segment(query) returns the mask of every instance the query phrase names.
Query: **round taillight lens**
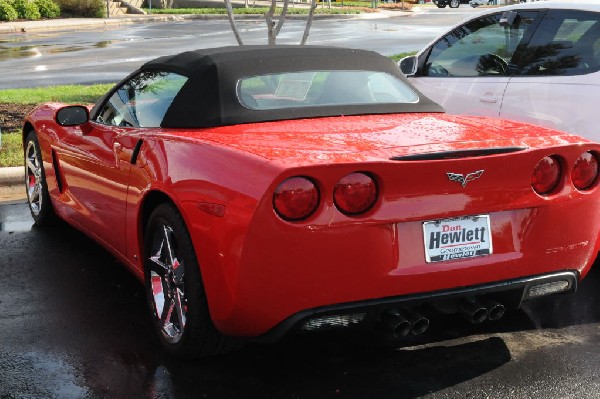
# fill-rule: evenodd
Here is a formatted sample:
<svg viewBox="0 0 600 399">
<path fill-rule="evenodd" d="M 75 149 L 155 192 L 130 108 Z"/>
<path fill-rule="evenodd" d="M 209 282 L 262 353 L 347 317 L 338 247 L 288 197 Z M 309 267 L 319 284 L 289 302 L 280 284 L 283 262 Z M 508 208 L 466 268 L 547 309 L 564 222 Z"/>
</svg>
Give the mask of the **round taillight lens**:
<svg viewBox="0 0 600 399">
<path fill-rule="evenodd" d="M 363 173 L 356 172 L 345 176 L 335 186 L 333 195 L 335 204 L 342 213 L 350 215 L 354 215 L 366 212 L 375 204 L 378 194 L 377 186 L 373 178 Z"/>
<path fill-rule="evenodd" d="M 550 194 L 557 186 L 561 177 L 561 169 L 560 162 L 555 157 L 547 156 L 542 158 L 535 167 L 531 179 L 531 185 L 535 192 L 541 195 Z"/>
<path fill-rule="evenodd" d="M 579 190 L 584 190 L 589 188 L 594 184 L 597 179 L 599 171 L 599 166 L 597 157 L 592 152 L 585 152 L 580 155 L 576 161 L 571 172 L 571 178 L 574 186 Z"/>
<path fill-rule="evenodd" d="M 308 178 L 298 176 L 286 179 L 276 189 L 273 198 L 273 206 L 278 215 L 283 219 L 289 221 L 298 221 L 303 220 L 310 216 L 316 209 L 319 203 L 319 193 L 315 184 Z"/>
</svg>

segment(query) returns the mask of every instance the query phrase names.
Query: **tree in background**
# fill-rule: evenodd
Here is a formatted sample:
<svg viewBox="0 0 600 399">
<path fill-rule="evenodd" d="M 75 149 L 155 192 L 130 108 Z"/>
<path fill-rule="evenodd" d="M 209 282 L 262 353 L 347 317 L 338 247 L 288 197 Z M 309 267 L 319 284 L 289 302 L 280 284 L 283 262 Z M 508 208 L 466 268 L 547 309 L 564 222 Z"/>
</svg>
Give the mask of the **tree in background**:
<svg viewBox="0 0 600 399">
<path fill-rule="evenodd" d="M 281 13 L 277 16 L 275 15 L 276 9 L 276 0 L 271 0 L 271 5 L 269 9 L 265 14 L 265 18 L 267 26 L 268 42 L 269 45 L 276 45 L 276 39 L 285 21 L 290 0 L 283 0 L 283 7 Z M 235 37 L 239 45 L 243 45 L 242 39 L 237 28 L 233 12 L 233 8 L 231 0 L 224 0 L 227 11 L 228 18 L 232 28 Z M 303 36 L 300 44 L 304 45 L 308 39 L 310 28 L 312 24 L 315 9 L 317 8 L 316 0 L 311 0 L 309 13 Z M 246 2 L 246 8 L 248 5 L 246 0 Z"/>
<path fill-rule="evenodd" d="M 35 5 L 37 6 L 42 18 L 58 18 L 61 12 L 60 7 L 58 4 L 51 0 L 34 0 Z"/>
<path fill-rule="evenodd" d="M 18 17 L 22 19 L 33 20 L 37 20 L 41 18 L 41 15 L 36 4 L 27 0 L 9 0 L 13 8 L 17 11 Z"/>
<path fill-rule="evenodd" d="M 11 21 L 17 19 L 18 19 L 18 13 L 10 3 L 4 1 L 0 1 L 0 21 Z"/>
</svg>

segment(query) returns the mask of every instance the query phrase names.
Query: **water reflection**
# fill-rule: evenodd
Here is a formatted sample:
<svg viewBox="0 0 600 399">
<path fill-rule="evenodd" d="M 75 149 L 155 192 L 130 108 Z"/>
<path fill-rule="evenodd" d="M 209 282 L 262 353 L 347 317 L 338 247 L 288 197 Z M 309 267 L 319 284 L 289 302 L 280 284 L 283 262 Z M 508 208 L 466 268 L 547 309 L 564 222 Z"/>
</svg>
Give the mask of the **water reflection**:
<svg viewBox="0 0 600 399">
<path fill-rule="evenodd" d="M 28 46 L 12 47 L 0 46 L 0 61 L 16 58 L 25 58 L 40 57 L 42 54 L 39 49 L 35 46 Z"/>
<path fill-rule="evenodd" d="M 114 42 L 112 41 L 101 41 L 96 43 L 92 46 L 99 48 L 105 48 L 109 46 Z"/>
<path fill-rule="evenodd" d="M 10 59 L 31 58 L 40 57 L 45 55 L 66 53 L 82 51 L 93 47 L 100 48 L 107 48 L 116 42 L 114 41 L 101 41 L 93 43 L 86 43 L 66 46 L 42 45 L 17 46 L 13 47 L 2 44 L 15 41 L 7 40 L 2 40 L 0 43 L 0 61 L 5 61 Z"/>
<path fill-rule="evenodd" d="M 82 383 L 82 377 L 76 367 L 70 364 L 64 355 L 37 351 L 21 352 L 7 352 L 0 350 L 0 366 L 2 370 L 0 377 L 0 397 L 4 398 L 23 397 L 40 398 L 44 397 L 76 398 L 89 397 L 90 392 Z M 26 390 L 23 390 L 22 379 L 26 369 L 28 382 Z"/>
<path fill-rule="evenodd" d="M 467 342 L 448 342 L 437 345 L 392 351 L 376 350 L 329 341 L 327 346 L 320 344 L 321 339 L 291 344 L 249 349 L 229 355 L 197 361 L 180 362 L 167 359 L 158 360 L 154 372 L 148 363 L 147 397 L 152 399 L 178 397 L 214 398 L 267 398 L 271 397 L 294 398 L 363 397 L 386 399 L 414 398 L 443 390 L 461 383 L 475 379 L 507 364 L 512 358 L 510 351 L 501 337 L 473 338 Z"/>
<path fill-rule="evenodd" d="M 171 375 L 166 367 L 160 364 L 156 369 L 153 376 L 150 378 L 148 390 L 148 397 L 153 398 L 169 398 L 174 397 L 174 389 Z"/>
<path fill-rule="evenodd" d="M 33 223 L 29 221 L 0 221 L 0 231 L 9 232 L 9 233 L 13 232 L 17 232 L 30 231 L 33 225 Z"/>
<path fill-rule="evenodd" d="M 10 233 L 17 232 L 31 231 L 33 226 L 33 220 L 31 217 L 26 204 L 19 204 L 18 207 L 22 209 L 22 212 L 13 212 L 17 205 L 13 206 L 9 204 L 3 205 L 0 201 L 0 232 L 6 232 Z"/>
</svg>

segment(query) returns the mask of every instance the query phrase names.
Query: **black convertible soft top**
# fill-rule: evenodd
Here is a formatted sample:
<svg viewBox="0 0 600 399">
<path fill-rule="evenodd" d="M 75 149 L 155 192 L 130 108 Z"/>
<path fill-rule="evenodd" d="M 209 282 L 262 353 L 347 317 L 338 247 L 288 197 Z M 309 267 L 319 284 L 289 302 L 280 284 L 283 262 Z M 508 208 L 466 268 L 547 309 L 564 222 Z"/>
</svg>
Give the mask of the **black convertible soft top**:
<svg viewBox="0 0 600 399">
<path fill-rule="evenodd" d="M 164 56 L 148 62 L 130 76 L 146 71 L 168 71 L 187 76 L 188 80 L 174 100 L 164 118 L 161 126 L 171 128 L 193 128 L 218 126 L 257 122 L 329 116 L 421 112 L 444 112 L 442 107 L 425 97 L 409 84 L 395 63 L 390 59 L 372 51 L 316 46 L 281 46 L 234 46 L 190 51 L 170 56 Z M 359 70 L 384 72 L 394 76 L 406 83 L 419 95 L 419 102 L 402 104 L 396 103 L 363 104 L 357 105 L 335 105 L 259 110 L 248 109 L 241 105 L 237 97 L 237 85 L 240 79 L 245 77 L 285 72 L 313 71 L 316 70 Z"/>
</svg>

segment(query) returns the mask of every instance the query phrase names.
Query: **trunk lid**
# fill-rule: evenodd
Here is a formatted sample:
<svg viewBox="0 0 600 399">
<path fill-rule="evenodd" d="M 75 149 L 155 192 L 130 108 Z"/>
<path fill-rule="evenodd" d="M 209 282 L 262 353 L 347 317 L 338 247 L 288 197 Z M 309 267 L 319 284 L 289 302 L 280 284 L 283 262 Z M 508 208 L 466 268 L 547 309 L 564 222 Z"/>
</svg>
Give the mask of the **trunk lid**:
<svg viewBox="0 0 600 399">
<path fill-rule="evenodd" d="M 393 114 L 322 118 L 273 122 L 222 127 L 197 131 L 176 132 L 177 134 L 230 147 L 274 161 L 304 165 L 324 163 L 367 162 L 381 161 L 417 155 L 495 148 L 533 149 L 588 141 L 579 137 L 548 129 L 521 123 L 492 118 L 456 116 L 444 114 Z"/>
</svg>

